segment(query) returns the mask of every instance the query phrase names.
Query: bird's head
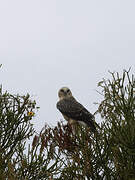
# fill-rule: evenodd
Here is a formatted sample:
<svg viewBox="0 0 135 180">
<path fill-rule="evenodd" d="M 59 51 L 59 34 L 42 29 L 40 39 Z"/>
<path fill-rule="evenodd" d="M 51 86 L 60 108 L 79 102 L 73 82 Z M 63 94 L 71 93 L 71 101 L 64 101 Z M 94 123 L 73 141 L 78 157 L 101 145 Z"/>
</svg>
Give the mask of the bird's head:
<svg viewBox="0 0 135 180">
<path fill-rule="evenodd" d="M 58 95 L 60 99 L 62 99 L 72 97 L 72 95 L 71 90 L 67 87 L 63 87 L 58 91 Z"/>
</svg>

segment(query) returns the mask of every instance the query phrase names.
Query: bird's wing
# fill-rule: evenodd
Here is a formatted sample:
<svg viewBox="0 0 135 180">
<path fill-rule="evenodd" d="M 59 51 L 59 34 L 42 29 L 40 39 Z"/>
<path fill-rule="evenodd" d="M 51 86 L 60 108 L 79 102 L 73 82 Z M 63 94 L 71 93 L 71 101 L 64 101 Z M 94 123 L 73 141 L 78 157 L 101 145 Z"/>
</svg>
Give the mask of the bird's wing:
<svg viewBox="0 0 135 180">
<path fill-rule="evenodd" d="M 79 103 L 72 97 L 70 98 L 61 100 L 57 103 L 57 107 L 61 113 L 69 118 L 73 119 L 77 121 L 81 121 L 85 123 L 92 128 L 94 129 L 92 130 L 96 129 L 93 119 L 94 119 L 94 117 L 84 106 Z"/>
</svg>

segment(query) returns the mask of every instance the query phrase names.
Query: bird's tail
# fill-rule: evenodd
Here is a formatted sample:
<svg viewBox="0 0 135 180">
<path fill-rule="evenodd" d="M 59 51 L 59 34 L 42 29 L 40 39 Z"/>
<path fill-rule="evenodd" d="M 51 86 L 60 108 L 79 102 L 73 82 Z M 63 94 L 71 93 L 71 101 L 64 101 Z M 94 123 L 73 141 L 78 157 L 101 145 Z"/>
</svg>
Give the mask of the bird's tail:
<svg viewBox="0 0 135 180">
<path fill-rule="evenodd" d="M 91 120 L 87 121 L 89 120 L 85 121 L 84 121 L 87 126 L 90 127 L 91 131 L 94 133 L 95 133 L 99 130 L 97 129 L 100 129 L 99 125 L 96 123 L 94 119 Z"/>
</svg>

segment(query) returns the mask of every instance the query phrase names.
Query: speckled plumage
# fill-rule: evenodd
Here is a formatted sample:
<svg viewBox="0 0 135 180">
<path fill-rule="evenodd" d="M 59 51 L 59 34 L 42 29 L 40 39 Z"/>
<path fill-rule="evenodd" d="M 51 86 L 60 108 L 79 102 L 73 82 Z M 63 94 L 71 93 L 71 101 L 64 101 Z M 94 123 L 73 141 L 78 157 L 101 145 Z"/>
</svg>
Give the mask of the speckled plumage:
<svg viewBox="0 0 135 180">
<path fill-rule="evenodd" d="M 90 127 L 93 132 L 97 131 L 96 130 L 96 122 L 94 120 L 94 116 L 82 105 L 73 97 L 71 92 L 69 88 L 65 87 L 64 87 L 60 89 L 58 93 L 60 99 L 57 103 L 57 107 L 58 109 L 62 114 L 67 121 L 71 124 L 78 122 L 81 122 Z"/>
</svg>

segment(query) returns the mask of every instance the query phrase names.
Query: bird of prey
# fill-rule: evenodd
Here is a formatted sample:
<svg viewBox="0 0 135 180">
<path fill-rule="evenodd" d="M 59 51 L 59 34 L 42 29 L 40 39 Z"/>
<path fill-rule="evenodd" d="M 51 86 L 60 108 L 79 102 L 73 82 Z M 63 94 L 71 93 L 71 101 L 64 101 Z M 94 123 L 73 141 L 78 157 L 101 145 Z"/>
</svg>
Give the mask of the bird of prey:
<svg viewBox="0 0 135 180">
<path fill-rule="evenodd" d="M 66 87 L 62 87 L 58 92 L 59 100 L 57 103 L 57 108 L 62 114 L 65 119 L 66 120 L 67 120 L 69 124 L 76 124 L 74 123 L 78 122 L 87 126 L 90 127 L 90 128 L 92 132 L 96 132 L 96 126 L 98 126 L 94 120 L 94 116 L 82 105 L 74 98 L 70 89 Z"/>
</svg>

